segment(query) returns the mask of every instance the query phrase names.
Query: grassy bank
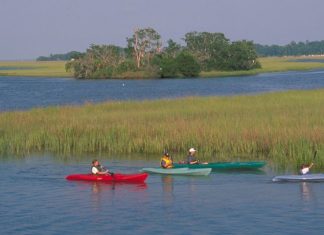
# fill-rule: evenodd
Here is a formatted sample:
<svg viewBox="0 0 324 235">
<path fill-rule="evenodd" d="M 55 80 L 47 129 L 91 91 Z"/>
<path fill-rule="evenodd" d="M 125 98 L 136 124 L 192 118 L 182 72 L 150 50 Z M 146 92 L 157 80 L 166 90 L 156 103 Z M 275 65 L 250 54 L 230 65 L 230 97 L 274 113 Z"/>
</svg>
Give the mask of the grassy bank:
<svg viewBox="0 0 324 235">
<path fill-rule="evenodd" d="M 66 154 L 100 153 L 105 154 L 118 153 L 122 154 L 133 153 L 151 154 L 158 157 L 165 147 L 174 155 L 183 157 L 186 153 L 187 149 L 192 146 L 198 149 L 200 158 L 208 160 L 233 160 L 233 157 L 241 156 L 241 160 L 264 158 L 285 164 L 289 162 L 299 164 L 303 161 L 310 161 L 314 150 L 318 148 L 320 156 L 324 151 L 324 111 L 323 107 L 324 90 L 297 91 L 249 96 L 202 98 L 192 97 L 183 99 L 134 102 L 111 102 L 94 105 L 90 104 L 80 107 L 52 107 L 22 112 L 0 113 L 0 154 L 26 154 L 37 151 L 47 151 L 55 153 Z M 317 166 L 324 166 L 324 155 L 321 160 Z"/>
<path fill-rule="evenodd" d="M 323 57 L 268 57 L 264 58 L 259 59 L 262 65 L 262 69 L 256 69 L 248 71 L 219 71 L 201 72 L 200 77 L 212 77 L 235 76 L 253 75 L 255 74 L 272 72 L 289 71 L 307 70 L 318 69 L 324 69 L 324 63 L 316 62 L 299 62 L 293 61 L 299 59 L 320 59 L 324 59 Z M 65 61 L 51 61 L 47 62 L 33 61 L 12 61 L 10 62 L 0 61 L 0 76 L 25 76 L 48 77 L 72 77 L 72 74 L 65 71 Z M 124 74 L 124 78 L 149 78 L 152 76 L 148 73 L 144 73 L 142 72 L 128 72 Z"/>
<path fill-rule="evenodd" d="M 45 77 L 72 77 L 72 74 L 65 71 L 65 62 L 63 61 L 7 61 L 0 61 L 0 76 L 22 76 Z"/>
<path fill-rule="evenodd" d="M 268 57 L 258 58 L 263 68 L 246 71 L 234 71 L 230 72 L 224 71 L 218 71 L 202 72 L 201 75 L 203 77 L 209 77 L 232 76 L 238 76 L 251 75 L 263 73 L 277 72 L 294 71 L 310 70 L 317 69 L 324 69 L 324 63 L 320 62 L 297 62 L 293 60 L 303 59 L 305 60 L 309 59 L 310 60 L 319 59 L 324 61 L 324 57 L 313 57 Z"/>
</svg>

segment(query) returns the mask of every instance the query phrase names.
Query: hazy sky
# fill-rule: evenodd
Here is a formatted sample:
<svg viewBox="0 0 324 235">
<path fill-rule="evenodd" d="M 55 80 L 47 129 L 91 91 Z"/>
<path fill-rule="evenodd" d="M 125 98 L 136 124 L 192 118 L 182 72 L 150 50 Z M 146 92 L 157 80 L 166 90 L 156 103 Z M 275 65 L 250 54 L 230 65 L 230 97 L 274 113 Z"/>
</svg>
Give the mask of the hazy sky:
<svg viewBox="0 0 324 235">
<path fill-rule="evenodd" d="M 264 44 L 286 44 L 292 41 L 307 41 L 324 40 L 324 0 L 159 0 L 26 0 L 0 0 L 0 60 L 33 59 L 42 55 L 47 56 L 51 53 L 65 53 L 72 50 L 84 51 L 92 44 L 112 44 L 126 47 L 126 38 L 132 35 L 134 28 L 152 27 L 161 35 L 164 42 L 171 38 L 180 43 L 186 32 L 195 31 L 221 32 L 232 41 L 245 39 Z"/>
</svg>

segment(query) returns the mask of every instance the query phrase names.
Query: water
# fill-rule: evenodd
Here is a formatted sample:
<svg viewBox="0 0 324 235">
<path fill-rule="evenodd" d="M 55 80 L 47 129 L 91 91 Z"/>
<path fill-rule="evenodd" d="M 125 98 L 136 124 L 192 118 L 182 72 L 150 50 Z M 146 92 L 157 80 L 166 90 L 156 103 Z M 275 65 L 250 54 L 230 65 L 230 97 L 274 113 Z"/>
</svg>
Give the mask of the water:
<svg viewBox="0 0 324 235">
<path fill-rule="evenodd" d="M 0 77 L 0 111 L 29 109 L 35 107 L 45 107 L 51 105 L 55 105 L 82 104 L 86 102 L 99 102 L 113 100 L 138 100 L 168 98 L 174 98 L 188 96 L 221 96 L 258 93 L 288 90 L 295 89 L 316 89 L 324 87 L 324 69 L 319 71 L 297 72 L 262 74 L 254 76 L 202 79 L 157 79 L 135 80 L 80 80 L 64 78 L 43 78 L 21 77 Z"/>
<path fill-rule="evenodd" d="M 43 156 L 12 160 L 0 160 L 0 175 L 2 179 L 0 194 L 0 226 L 2 234 L 147 234 L 322 234 L 324 227 L 324 183 L 272 183 L 271 179 L 275 174 L 268 167 L 259 172 L 245 172 L 213 173 L 209 176 L 195 177 L 150 175 L 145 184 L 114 184 L 75 182 L 67 181 L 63 178 L 69 174 L 87 172 L 90 168 L 89 163 L 91 159 L 75 162 L 55 160 L 49 156 Z M 142 167 L 155 166 L 156 161 L 102 160 L 103 164 L 110 167 L 114 172 L 136 172 Z"/>
<path fill-rule="evenodd" d="M 73 182 L 66 181 L 64 177 L 69 174 L 90 171 L 89 163 L 92 159 L 73 162 L 45 156 L 33 156 L 20 159 L 12 157 L 0 159 L 0 234 L 144 234 L 305 234 L 321 234 L 324 228 L 324 183 L 271 183 L 272 176 L 283 172 L 275 172 L 267 166 L 261 172 L 244 172 L 214 173 L 206 177 L 194 177 L 150 175 L 145 184 L 116 184 Z M 78 104 L 111 100 L 119 100 L 172 98 L 197 95 L 203 96 L 249 94 L 296 89 L 315 89 L 324 87 L 324 71 L 261 74 L 256 76 L 209 79 L 120 80 L 80 80 L 61 78 L 44 78 L 0 77 L 0 111 L 27 109 L 51 105 Z M 106 161 L 103 164 L 108 165 L 112 171 L 126 173 L 137 172 L 140 168 L 156 166 L 156 162 L 140 160 L 135 161 L 123 160 Z"/>
</svg>

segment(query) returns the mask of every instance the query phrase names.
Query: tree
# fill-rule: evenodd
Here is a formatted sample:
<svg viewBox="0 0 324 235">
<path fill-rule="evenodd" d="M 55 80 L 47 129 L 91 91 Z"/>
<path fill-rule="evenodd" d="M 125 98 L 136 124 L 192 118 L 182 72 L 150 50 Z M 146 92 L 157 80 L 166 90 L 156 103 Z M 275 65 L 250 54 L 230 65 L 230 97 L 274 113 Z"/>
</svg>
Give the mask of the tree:
<svg viewBox="0 0 324 235">
<path fill-rule="evenodd" d="M 229 48 L 228 70 L 249 70 L 255 68 L 259 68 L 260 64 L 257 60 L 257 55 L 252 41 L 248 41 L 245 40 L 241 41 L 237 41 L 232 43 Z"/>
<path fill-rule="evenodd" d="M 186 77 L 197 77 L 199 74 L 201 70 L 200 71 L 200 67 L 197 61 L 194 57 L 194 56 L 187 52 L 183 51 L 176 57 L 176 61 L 177 67 L 179 72 Z"/>
<path fill-rule="evenodd" d="M 78 78 L 107 78 L 112 76 L 114 72 L 118 67 L 121 64 L 125 61 L 125 54 L 123 49 L 119 47 L 112 45 L 94 45 L 93 43 L 83 56 L 77 59 L 72 60 L 66 64 L 66 71 L 74 71 L 74 76 Z"/>
<path fill-rule="evenodd" d="M 47 57 L 45 56 L 40 56 L 35 60 L 40 61 L 57 61 L 61 60 L 65 61 L 73 59 L 76 59 L 82 56 L 83 54 L 83 53 L 75 51 L 72 51 L 65 54 L 49 54 L 51 55 Z"/>
<path fill-rule="evenodd" d="M 136 29 L 132 37 L 127 39 L 129 50 L 130 48 L 132 52 L 136 62 L 137 68 L 140 68 L 141 66 L 150 64 L 150 61 L 156 53 L 160 53 L 161 52 L 161 48 L 160 35 L 152 28 L 146 28 L 144 29 Z"/>
<path fill-rule="evenodd" d="M 175 42 L 171 39 L 167 40 L 168 46 L 163 49 L 163 53 L 167 55 L 167 56 L 172 58 L 176 58 L 176 57 L 182 50 L 182 49 L 181 45 Z"/>
<path fill-rule="evenodd" d="M 156 66 L 158 73 L 161 78 L 167 78 L 176 77 L 178 73 L 178 68 L 177 66 L 176 59 L 171 57 L 167 54 L 163 53 L 155 56 L 152 61 L 152 64 Z"/>
<path fill-rule="evenodd" d="M 229 40 L 221 33 L 197 32 L 190 32 L 186 34 L 184 39 L 187 45 L 187 48 L 192 55 L 196 58 L 202 69 L 206 70 L 217 69 L 222 69 L 225 67 L 227 55 L 229 44 Z"/>
</svg>

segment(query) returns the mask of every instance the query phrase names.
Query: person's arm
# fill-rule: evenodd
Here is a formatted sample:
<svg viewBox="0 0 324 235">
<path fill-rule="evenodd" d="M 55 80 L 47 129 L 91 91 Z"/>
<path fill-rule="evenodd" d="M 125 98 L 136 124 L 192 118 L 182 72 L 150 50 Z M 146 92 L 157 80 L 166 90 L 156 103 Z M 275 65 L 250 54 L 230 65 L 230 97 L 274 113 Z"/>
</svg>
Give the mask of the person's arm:
<svg viewBox="0 0 324 235">
<path fill-rule="evenodd" d="M 311 163 L 308 168 L 311 169 L 311 167 L 315 164 Z"/>
<path fill-rule="evenodd" d="M 190 159 L 189 164 L 199 164 L 199 160 L 195 159 L 197 158 L 193 156 L 190 156 Z"/>
<path fill-rule="evenodd" d="M 165 165 L 165 161 L 163 160 L 161 160 L 160 164 L 162 168 L 163 168 L 167 167 Z"/>
<path fill-rule="evenodd" d="M 99 172 L 96 174 L 105 175 L 110 171 L 106 170 L 105 171 Z"/>
</svg>

